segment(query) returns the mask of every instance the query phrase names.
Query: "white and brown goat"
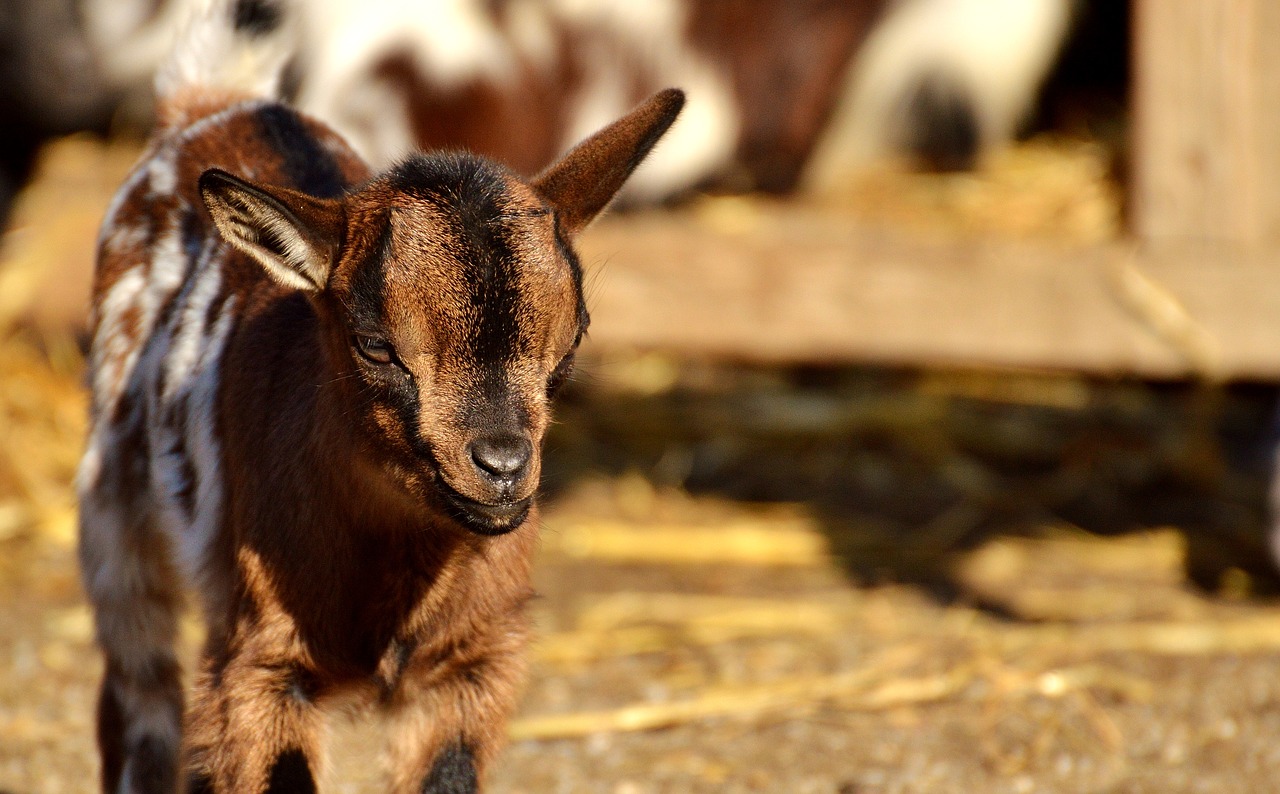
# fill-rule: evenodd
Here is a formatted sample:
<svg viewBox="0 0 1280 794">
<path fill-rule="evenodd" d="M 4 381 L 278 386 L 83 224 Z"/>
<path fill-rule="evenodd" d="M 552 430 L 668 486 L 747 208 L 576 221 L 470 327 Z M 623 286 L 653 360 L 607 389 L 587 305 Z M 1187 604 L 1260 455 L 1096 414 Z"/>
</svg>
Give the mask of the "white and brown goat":
<svg viewBox="0 0 1280 794">
<path fill-rule="evenodd" d="M 299 107 L 328 121 L 364 158 L 381 167 L 411 148 L 463 147 L 532 170 L 662 86 L 683 85 L 699 98 L 675 131 L 663 159 L 630 180 L 623 193 L 635 202 L 659 202 L 708 184 L 724 189 L 788 193 L 800 188 L 838 188 L 875 158 L 905 152 L 936 168 L 968 168 L 1008 142 L 1035 107 L 1037 96 L 1076 20 L 1105 26 L 1102 8 L 1124 7 L 1123 0 L 459 0 L 307 0 L 292 73 Z M 130 87 L 157 61 L 186 7 L 207 0 L 76 0 L 108 81 Z M 1092 71 L 1100 54 L 1088 53 Z"/>
<path fill-rule="evenodd" d="M 551 395 L 566 376 L 587 323 L 581 272 L 570 241 L 605 205 L 678 115 L 684 95 L 667 90 L 587 140 L 531 182 L 490 161 L 464 154 L 415 155 L 375 176 L 325 125 L 250 91 L 207 61 L 177 65 L 160 83 L 160 123 L 148 153 L 121 189 L 104 223 L 96 278 L 91 362 L 93 428 L 80 474 L 82 568 L 107 666 L 97 715 L 104 790 L 114 792 L 312 792 L 321 766 L 325 705 L 357 698 L 381 706 L 391 723 L 391 791 L 474 792 L 501 743 L 524 676 L 534 504 Z M 277 19 L 271 6 L 244 1 L 203 23 L 226 26 L 182 57 L 210 59 L 218 41 L 262 47 Z M 183 590 L 197 591 L 208 621 L 208 636 L 190 703 L 186 708 L 174 646 Z"/>
</svg>

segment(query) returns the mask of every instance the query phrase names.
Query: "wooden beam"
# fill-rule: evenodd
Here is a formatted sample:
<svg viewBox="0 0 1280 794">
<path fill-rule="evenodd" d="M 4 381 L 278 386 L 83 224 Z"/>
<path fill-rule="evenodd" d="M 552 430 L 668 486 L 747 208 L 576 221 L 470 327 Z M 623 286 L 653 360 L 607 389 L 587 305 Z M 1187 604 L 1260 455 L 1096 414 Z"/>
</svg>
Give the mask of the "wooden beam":
<svg viewBox="0 0 1280 794">
<path fill-rule="evenodd" d="M 1250 244 L 1280 242 L 1280 46 L 1280 4 L 1272 0 L 1136 0 L 1134 11 L 1134 117 L 1132 189 L 1133 227 L 1140 239 L 1157 242 L 1188 239 L 1219 240 Z"/>
<path fill-rule="evenodd" d="M 1026 241 L 933 238 L 852 225 L 847 217 L 777 206 L 738 232 L 706 224 L 695 213 L 647 214 L 602 222 L 583 241 L 592 316 L 589 344 L 597 349 L 635 349 L 767 363 L 823 362 L 1044 368 L 1161 378 L 1280 378 L 1280 252 L 1211 247 L 1183 247 L 1140 256 L 1133 244 L 1085 246 Z"/>
</svg>

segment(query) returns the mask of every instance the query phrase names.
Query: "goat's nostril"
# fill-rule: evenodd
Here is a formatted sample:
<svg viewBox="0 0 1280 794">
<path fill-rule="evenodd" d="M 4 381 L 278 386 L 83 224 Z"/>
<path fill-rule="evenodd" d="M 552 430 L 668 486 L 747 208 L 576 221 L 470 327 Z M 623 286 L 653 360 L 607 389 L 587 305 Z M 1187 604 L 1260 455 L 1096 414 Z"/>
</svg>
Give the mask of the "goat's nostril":
<svg viewBox="0 0 1280 794">
<path fill-rule="evenodd" d="M 502 478 L 513 478 L 520 474 L 528 464 L 532 454 L 532 444 L 526 439 L 519 436 L 496 436 L 477 439 L 471 445 L 471 456 L 476 466 L 491 477 Z"/>
</svg>

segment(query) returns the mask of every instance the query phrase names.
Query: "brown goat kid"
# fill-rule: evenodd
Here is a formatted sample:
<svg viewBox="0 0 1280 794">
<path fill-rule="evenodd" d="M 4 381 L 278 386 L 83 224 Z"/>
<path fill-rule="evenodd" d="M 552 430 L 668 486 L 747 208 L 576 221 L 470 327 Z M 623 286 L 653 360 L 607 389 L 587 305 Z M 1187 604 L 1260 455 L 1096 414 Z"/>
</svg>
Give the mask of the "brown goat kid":
<svg viewBox="0 0 1280 794">
<path fill-rule="evenodd" d="M 588 320 L 572 238 L 600 211 L 678 115 L 684 95 L 666 90 L 591 138 L 529 183 L 493 162 L 463 154 L 414 155 L 375 177 L 326 126 L 225 80 L 181 81 L 160 84 L 160 125 L 146 156 L 122 188 L 104 223 L 96 278 L 91 363 L 93 426 L 80 476 L 82 567 L 107 665 L 97 717 L 104 791 L 112 792 L 314 792 L 321 767 L 325 706 L 361 701 L 379 706 L 390 719 L 392 792 L 473 792 L 499 748 L 524 676 L 535 494 L 551 396 L 567 374 Z M 178 614 L 187 585 L 199 593 L 209 634 L 190 704 L 186 709 L 174 647 Z M 254 38 L 263 39 L 262 18 L 234 17 Z"/>
</svg>

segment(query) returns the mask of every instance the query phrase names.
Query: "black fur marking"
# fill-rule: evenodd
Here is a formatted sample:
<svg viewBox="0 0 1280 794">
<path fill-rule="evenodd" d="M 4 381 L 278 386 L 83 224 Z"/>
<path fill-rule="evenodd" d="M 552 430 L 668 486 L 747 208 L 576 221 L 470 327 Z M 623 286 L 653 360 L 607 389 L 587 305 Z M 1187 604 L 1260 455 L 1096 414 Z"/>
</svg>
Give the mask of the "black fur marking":
<svg viewBox="0 0 1280 794">
<path fill-rule="evenodd" d="M 296 112 L 283 105 L 273 104 L 262 108 L 256 114 L 263 136 L 282 160 L 282 167 L 290 186 L 315 197 L 335 198 L 343 194 L 347 185 L 337 161 L 310 130 Z"/>
<path fill-rule="evenodd" d="M 481 374 L 481 388 L 486 405 L 504 391 L 505 365 L 527 346 L 520 324 L 521 299 L 515 258 L 502 200 L 506 190 L 504 175 L 497 167 L 479 158 L 463 155 L 442 155 L 405 161 L 393 177 L 393 183 L 407 192 L 416 194 L 440 206 L 452 221 L 449 238 L 458 246 L 452 253 L 462 262 L 470 305 L 465 332 L 467 343 L 465 351 L 473 368 Z"/>
<path fill-rule="evenodd" d="M 353 275 L 349 293 L 344 302 L 349 317 L 350 329 L 353 333 L 381 333 L 385 326 L 385 264 L 392 254 L 391 222 L 385 220 L 376 253 L 358 267 Z M 364 368 L 367 373 L 363 380 L 369 387 L 382 393 L 396 409 L 398 417 L 405 429 L 405 434 L 419 456 L 434 460 L 426 444 L 422 441 L 419 414 L 421 409 L 418 392 L 410 375 L 399 367 Z"/>
<path fill-rule="evenodd" d="M 231 297 L 231 293 L 227 293 L 217 299 L 210 301 L 203 321 L 206 331 L 213 328 L 222 315 L 225 308 L 227 300 Z"/>
<path fill-rule="evenodd" d="M 943 172 L 969 170 L 975 165 L 980 144 L 980 131 L 973 103 L 962 87 L 941 74 L 933 73 L 923 78 L 912 96 L 907 111 L 908 138 L 905 142 L 909 151 L 921 158 L 930 169 Z"/>
<path fill-rule="evenodd" d="M 299 667 L 290 667 L 283 671 L 283 679 L 286 693 L 293 699 L 302 703 L 309 703 L 314 701 L 321 692 L 322 686 L 320 679 L 312 671 Z"/>
<path fill-rule="evenodd" d="M 429 462 L 430 470 L 439 473 L 439 465 L 432 447 L 423 437 L 420 419 L 421 406 L 418 392 L 416 388 L 407 388 L 396 402 L 399 417 L 405 429 L 406 437 L 410 444 L 414 453 L 419 457 Z"/>
<path fill-rule="evenodd" d="M 130 790 L 142 794 L 169 794 L 175 790 L 177 785 L 177 748 L 170 745 L 155 736 L 144 736 L 131 747 L 130 758 L 130 775 L 132 786 Z"/>
<path fill-rule="evenodd" d="M 315 794 L 316 790 L 305 753 L 298 749 L 290 749 L 280 754 L 276 759 L 270 772 L 266 794 Z"/>
<path fill-rule="evenodd" d="M 161 457 L 168 460 L 172 464 L 178 475 L 178 482 L 165 483 L 178 502 L 188 519 L 193 515 L 197 481 L 197 475 L 187 450 L 185 433 L 187 424 L 190 393 L 184 391 L 177 395 L 175 399 L 164 408 L 162 419 L 164 425 L 173 431 L 170 444 L 160 452 Z"/>
<path fill-rule="evenodd" d="M 213 794 L 214 791 L 211 777 L 205 773 L 199 772 L 192 772 L 187 776 L 186 794 Z"/>
<path fill-rule="evenodd" d="M 473 754 L 470 748 L 461 743 L 444 750 L 436 760 L 429 774 L 422 784 L 421 794 L 475 794 L 478 790 L 478 781 Z"/>
<path fill-rule="evenodd" d="M 144 422 L 145 397 L 141 393 L 141 379 L 135 375 L 130 381 L 126 390 L 118 401 L 115 412 L 110 421 L 117 426 L 118 437 L 117 448 L 129 451 L 121 465 L 104 469 L 100 486 L 103 491 L 114 495 L 146 493 L 150 486 L 149 441 Z"/>
<path fill-rule="evenodd" d="M 169 656 L 161 654 L 154 654 L 143 664 L 138 665 L 131 676 L 126 677 L 118 662 L 110 659 L 107 660 L 106 680 L 127 681 L 130 685 L 142 690 L 152 692 L 159 691 L 170 692 L 181 691 L 180 680 L 181 670 L 176 660 Z"/>
<path fill-rule="evenodd" d="M 123 739 L 126 726 L 122 706 L 114 691 L 112 671 L 110 667 L 103 683 L 98 704 L 97 721 L 97 736 L 102 760 L 101 779 L 103 791 L 111 792 L 118 790 L 124 763 L 124 752 Z"/>
<path fill-rule="evenodd" d="M 181 287 L 177 292 L 170 294 L 162 306 L 156 321 L 157 328 L 172 326 L 174 314 L 187 305 L 188 299 L 195 286 L 196 280 L 192 277 L 202 258 L 202 252 L 209 242 L 199 216 L 193 208 L 187 207 L 179 217 L 176 227 L 184 256 L 184 274 Z"/>
<path fill-rule="evenodd" d="M 469 307 L 462 327 L 455 330 L 465 339 L 464 355 L 478 378 L 476 400 L 469 410 L 501 403 L 506 391 L 506 366 L 530 345 L 521 323 L 522 301 L 516 258 L 506 204 L 506 175 L 501 167 L 466 153 L 411 157 L 393 169 L 389 177 L 392 188 L 437 205 L 450 221 L 449 234 L 443 236 L 455 249 L 449 252 L 463 264 L 462 275 L 467 288 Z"/>
<path fill-rule="evenodd" d="M 496 212 L 496 201 L 505 191 L 505 170 L 495 163 L 465 152 L 445 152 L 441 153 L 411 155 L 392 168 L 388 174 L 391 187 L 396 190 L 443 205 L 470 205 Z"/>
<path fill-rule="evenodd" d="M 260 37 L 270 34 L 279 28 L 283 20 L 283 13 L 281 8 L 270 0 L 237 0 L 233 10 L 234 29 L 254 37 Z"/>
<path fill-rule="evenodd" d="M 521 296 L 509 231 L 504 225 L 479 222 L 465 216 L 460 219 L 460 232 L 465 242 L 467 270 L 471 302 L 478 319 L 472 350 L 476 364 L 498 368 L 501 375 L 501 365 L 511 360 L 528 345 L 521 331 L 520 314 Z"/>
<path fill-rule="evenodd" d="M 208 238 L 204 224 L 200 216 L 193 207 L 187 205 L 181 213 L 178 224 L 184 253 L 187 261 L 187 275 L 190 275 L 192 269 L 199 258 Z"/>
<path fill-rule="evenodd" d="M 155 736 L 146 735 L 128 747 L 123 746 L 127 725 L 123 707 L 115 693 L 115 685 L 125 679 L 118 663 L 109 660 L 98 706 L 98 739 L 103 760 L 102 779 L 104 791 L 118 791 L 126 763 L 130 773 L 131 791 L 164 794 L 174 791 L 177 783 L 177 749 Z M 158 692 L 170 696 L 176 715 L 181 713 L 181 693 L 180 668 L 172 658 L 156 655 L 140 668 L 128 683 L 141 691 Z"/>
</svg>

